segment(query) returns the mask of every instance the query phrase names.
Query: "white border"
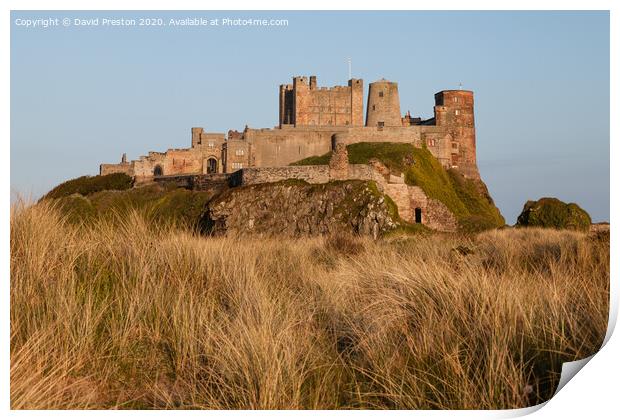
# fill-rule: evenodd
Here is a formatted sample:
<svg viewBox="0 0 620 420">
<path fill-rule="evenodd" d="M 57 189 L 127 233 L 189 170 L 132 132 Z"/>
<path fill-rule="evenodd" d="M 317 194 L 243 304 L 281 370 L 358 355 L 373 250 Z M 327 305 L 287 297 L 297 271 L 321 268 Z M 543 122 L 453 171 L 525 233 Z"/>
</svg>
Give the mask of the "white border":
<svg viewBox="0 0 620 420">
<path fill-rule="evenodd" d="M 3 240 L 1 258 L 3 276 L 1 333 L 4 344 L 1 348 L 2 398 L 3 412 L 13 417 L 43 416 L 57 418 L 92 416 L 101 418 L 147 416 L 166 418 L 172 415 L 192 417 L 206 415 L 221 418 L 241 418 L 250 415 L 266 415 L 277 418 L 314 418 L 318 415 L 333 419 L 343 416 L 368 417 L 375 415 L 408 418 L 467 418 L 471 419 L 515 417 L 531 413 L 532 418 L 611 418 L 618 414 L 617 391 L 619 364 L 617 359 L 620 347 L 619 339 L 611 334 L 618 312 L 618 263 L 618 246 L 612 246 L 610 327 L 606 338 L 608 342 L 584 369 L 540 410 L 530 409 L 499 411 L 394 411 L 386 412 L 352 411 L 248 412 L 231 411 L 209 412 L 169 412 L 53 411 L 44 412 L 10 411 L 9 376 L 9 262 L 10 127 L 10 10 L 347 10 L 380 10 L 376 7 L 379 3 L 383 10 L 611 10 L 611 102 L 610 106 L 611 126 L 610 137 L 611 185 L 617 185 L 619 172 L 616 166 L 618 151 L 618 127 L 614 116 L 619 115 L 617 76 L 618 72 L 619 22 L 617 1 L 605 0 L 576 1 L 528 0 L 502 2 L 483 0 L 464 2 L 460 1 L 424 2 L 384 0 L 372 4 L 349 4 L 341 0 L 319 0 L 303 2 L 272 0 L 257 2 L 240 0 L 209 4 L 197 0 L 153 1 L 127 0 L 94 1 L 58 0 L 54 2 L 39 0 L 6 0 L 1 3 L 0 43 L 4 57 L 1 61 L 2 95 L 0 124 L 3 134 L 0 170 L 3 197 L 6 201 L 1 210 Z M 612 193 L 610 197 L 611 205 L 612 245 L 616 242 L 615 227 L 618 211 L 618 196 Z"/>
</svg>

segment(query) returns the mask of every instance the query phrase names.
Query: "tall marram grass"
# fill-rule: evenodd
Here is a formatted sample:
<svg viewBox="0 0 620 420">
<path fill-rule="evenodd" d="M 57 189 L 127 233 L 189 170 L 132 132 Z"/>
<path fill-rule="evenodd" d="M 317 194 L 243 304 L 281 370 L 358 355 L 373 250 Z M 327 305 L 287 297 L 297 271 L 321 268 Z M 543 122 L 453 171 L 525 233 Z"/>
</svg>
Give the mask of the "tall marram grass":
<svg viewBox="0 0 620 420">
<path fill-rule="evenodd" d="M 439 235 L 373 241 L 354 237 L 336 237 L 301 239 L 205 238 L 183 229 L 150 225 L 142 215 L 133 213 L 116 222 L 104 221 L 80 227 L 66 222 L 55 207 L 44 202 L 33 206 L 15 205 L 11 215 L 11 404 L 13 409 L 80 408 L 383 408 L 421 409 L 434 408 L 518 408 L 547 400 L 554 393 L 562 362 L 587 357 L 600 348 L 608 319 L 609 239 L 580 233 L 532 229 L 491 231 L 474 237 Z"/>
</svg>

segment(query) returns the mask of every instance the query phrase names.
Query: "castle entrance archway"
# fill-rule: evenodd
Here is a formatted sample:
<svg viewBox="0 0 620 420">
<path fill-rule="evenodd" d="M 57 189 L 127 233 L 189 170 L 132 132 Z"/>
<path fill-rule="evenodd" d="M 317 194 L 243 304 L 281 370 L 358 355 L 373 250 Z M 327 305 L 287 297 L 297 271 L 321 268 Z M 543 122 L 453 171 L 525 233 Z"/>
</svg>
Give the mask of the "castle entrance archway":
<svg viewBox="0 0 620 420">
<path fill-rule="evenodd" d="M 154 169 L 154 176 L 162 176 L 163 174 L 163 170 L 161 166 L 160 165 L 156 165 Z"/>
<path fill-rule="evenodd" d="M 207 161 L 207 173 L 209 174 L 213 173 L 217 173 L 218 165 L 217 160 L 214 158 L 209 158 Z"/>
</svg>

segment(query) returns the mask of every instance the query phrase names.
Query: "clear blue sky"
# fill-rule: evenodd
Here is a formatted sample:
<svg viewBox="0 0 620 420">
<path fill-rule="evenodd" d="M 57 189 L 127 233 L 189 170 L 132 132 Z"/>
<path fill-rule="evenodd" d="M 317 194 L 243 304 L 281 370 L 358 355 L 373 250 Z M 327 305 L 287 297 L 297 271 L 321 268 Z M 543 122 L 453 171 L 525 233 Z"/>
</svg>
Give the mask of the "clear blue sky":
<svg viewBox="0 0 620 420">
<path fill-rule="evenodd" d="M 163 151 L 170 147 L 189 147 L 191 126 L 201 126 L 210 132 L 277 125 L 279 84 L 289 82 L 293 75 L 317 75 L 319 86 L 345 85 L 348 74 L 346 57 L 352 57 L 354 75 L 367 83 L 383 77 L 399 83 L 401 110 L 423 117 L 432 117 L 433 95 L 439 90 L 457 88 L 459 83 L 475 92 L 478 162 L 483 178 L 508 224 L 513 224 L 525 201 L 549 195 L 580 204 L 598 221 L 609 220 L 609 17 L 608 12 L 198 12 L 12 12 L 11 36 L 11 190 L 36 198 L 61 181 L 86 174 L 96 174 L 100 162 L 118 162 L 123 151 L 133 160 L 151 150 Z M 288 27 L 108 27 L 26 28 L 15 25 L 16 19 L 51 18 L 155 17 L 174 18 L 201 16 L 209 18 L 240 17 L 288 18 Z"/>
</svg>

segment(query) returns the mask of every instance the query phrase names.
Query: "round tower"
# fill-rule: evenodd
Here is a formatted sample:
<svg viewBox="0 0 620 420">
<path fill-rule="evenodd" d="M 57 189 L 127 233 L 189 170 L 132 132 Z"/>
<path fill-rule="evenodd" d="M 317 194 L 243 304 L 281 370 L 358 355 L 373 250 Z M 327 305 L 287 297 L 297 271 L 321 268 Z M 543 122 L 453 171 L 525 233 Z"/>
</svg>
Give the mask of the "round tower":
<svg viewBox="0 0 620 420">
<path fill-rule="evenodd" d="M 397 83 L 389 81 L 385 79 L 380 80 L 369 84 L 369 89 L 367 110 L 366 119 L 366 126 L 371 127 L 379 127 L 402 126 L 400 111 L 400 104 L 399 100 L 398 87 Z"/>
</svg>

